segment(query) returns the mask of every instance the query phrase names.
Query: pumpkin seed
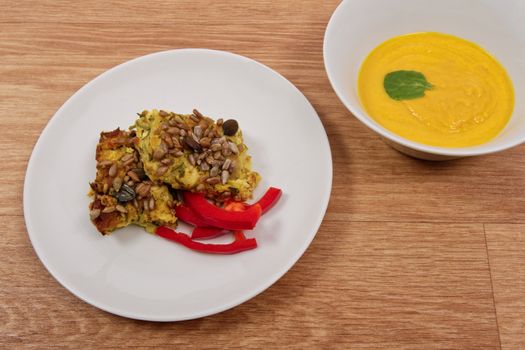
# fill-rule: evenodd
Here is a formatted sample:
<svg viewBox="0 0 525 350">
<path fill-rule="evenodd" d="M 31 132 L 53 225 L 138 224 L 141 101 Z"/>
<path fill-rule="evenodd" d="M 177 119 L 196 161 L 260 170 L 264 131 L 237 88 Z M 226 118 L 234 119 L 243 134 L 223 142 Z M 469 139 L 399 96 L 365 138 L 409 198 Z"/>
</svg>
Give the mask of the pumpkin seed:
<svg viewBox="0 0 525 350">
<path fill-rule="evenodd" d="M 228 119 L 230 120 L 226 120 L 222 125 L 224 135 L 231 136 L 235 135 L 237 132 L 239 128 L 238 122 L 237 121 L 233 119 Z"/>
</svg>

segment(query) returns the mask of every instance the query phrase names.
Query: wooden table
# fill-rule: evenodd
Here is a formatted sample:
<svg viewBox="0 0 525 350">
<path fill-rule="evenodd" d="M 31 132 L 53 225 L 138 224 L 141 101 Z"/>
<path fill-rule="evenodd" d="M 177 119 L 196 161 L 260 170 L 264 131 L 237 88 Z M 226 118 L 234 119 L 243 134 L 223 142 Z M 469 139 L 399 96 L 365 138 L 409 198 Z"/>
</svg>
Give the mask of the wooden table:
<svg viewBox="0 0 525 350">
<path fill-rule="evenodd" d="M 343 107 L 332 90 L 323 67 L 322 46 L 324 30 L 338 0 L 226 1 L 183 0 L 179 1 L 21 1 L 3 0 L 0 16 L 0 95 L 2 147 L 0 226 L 3 234 L 0 243 L 0 348 L 113 348 L 118 347 L 237 348 L 369 349 L 525 349 L 525 145 L 496 155 L 439 163 L 424 162 L 405 157 L 387 146 Z M 45 124 L 68 97 L 98 74 L 126 60 L 155 51 L 189 47 L 203 47 L 231 51 L 257 60 L 280 72 L 300 89 L 316 108 L 329 136 L 334 162 L 334 177 L 332 195 L 327 214 L 314 242 L 293 269 L 263 294 L 231 310 L 202 319 L 176 323 L 141 322 L 115 316 L 92 307 L 73 296 L 50 276 L 34 253 L 24 227 L 22 204 L 23 181 L 29 155 Z"/>
</svg>

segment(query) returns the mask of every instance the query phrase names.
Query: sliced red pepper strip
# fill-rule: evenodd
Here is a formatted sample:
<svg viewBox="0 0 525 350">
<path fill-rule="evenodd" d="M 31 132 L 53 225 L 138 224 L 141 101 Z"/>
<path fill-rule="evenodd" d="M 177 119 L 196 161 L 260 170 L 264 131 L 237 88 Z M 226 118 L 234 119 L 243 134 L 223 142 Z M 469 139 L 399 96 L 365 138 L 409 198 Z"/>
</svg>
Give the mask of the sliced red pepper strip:
<svg viewBox="0 0 525 350">
<path fill-rule="evenodd" d="M 255 204 L 259 204 L 262 210 L 262 214 L 264 214 L 272 208 L 278 201 L 282 195 L 282 190 L 274 187 L 270 187 L 265 193 Z M 242 202 L 236 202 L 231 200 L 226 202 L 225 209 L 232 211 L 240 211 L 248 209 L 252 206 Z"/>
<path fill-rule="evenodd" d="M 265 193 L 265 194 L 255 203 L 260 205 L 262 210 L 262 214 L 263 214 L 270 210 L 278 201 L 282 195 L 282 190 L 274 187 L 270 187 Z"/>
<path fill-rule="evenodd" d="M 243 232 L 244 231 L 234 231 L 234 233 L 235 241 L 239 241 L 246 240 L 246 238 Z"/>
<path fill-rule="evenodd" d="M 230 230 L 250 230 L 254 228 L 261 215 L 262 211 L 260 205 L 256 204 L 245 210 L 238 212 L 230 211 L 217 207 L 206 200 L 203 194 L 199 193 L 194 193 L 186 191 L 183 195 L 185 203 L 195 212 L 199 214 L 206 225 L 207 226 L 217 227 Z"/>
<path fill-rule="evenodd" d="M 192 231 L 191 238 L 194 239 L 209 239 L 214 238 L 220 236 L 224 234 L 229 231 L 220 228 L 210 227 L 204 227 L 196 226 Z"/>
<path fill-rule="evenodd" d="M 187 235 L 183 233 L 179 233 L 167 227 L 161 226 L 156 229 L 156 234 L 164 238 L 178 243 L 192 250 L 204 253 L 219 254 L 233 254 L 256 248 L 257 244 L 256 240 L 252 238 L 233 242 L 228 244 L 206 244 L 194 241 Z"/>
<path fill-rule="evenodd" d="M 190 208 L 188 206 L 181 204 L 182 205 L 178 205 L 175 209 L 177 217 L 183 221 L 194 226 L 201 227 L 205 227 L 210 226 L 206 224 L 206 223 L 201 217 Z"/>
<path fill-rule="evenodd" d="M 245 203 L 241 202 L 229 201 L 231 202 L 226 203 L 224 207 L 224 209 L 228 211 L 232 211 L 237 212 L 246 210 L 246 209 L 250 206 Z"/>
</svg>

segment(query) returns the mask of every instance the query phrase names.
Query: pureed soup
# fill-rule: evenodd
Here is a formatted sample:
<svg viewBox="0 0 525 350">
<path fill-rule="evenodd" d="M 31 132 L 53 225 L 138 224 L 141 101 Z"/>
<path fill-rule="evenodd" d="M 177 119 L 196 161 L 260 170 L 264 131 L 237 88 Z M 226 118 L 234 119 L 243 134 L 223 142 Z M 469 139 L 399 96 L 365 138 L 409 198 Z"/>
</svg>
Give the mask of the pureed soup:
<svg viewBox="0 0 525 350">
<path fill-rule="evenodd" d="M 399 36 L 385 42 L 371 52 L 362 65 L 358 82 L 358 89 L 361 102 L 368 114 L 385 128 L 405 138 L 428 145 L 447 147 L 464 147 L 482 144 L 494 138 L 508 123 L 514 107 L 514 93 L 511 80 L 502 65 L 487 52 L 475 44 L 454 36 L 431 32 L 425 32 Z"/>
</svg>

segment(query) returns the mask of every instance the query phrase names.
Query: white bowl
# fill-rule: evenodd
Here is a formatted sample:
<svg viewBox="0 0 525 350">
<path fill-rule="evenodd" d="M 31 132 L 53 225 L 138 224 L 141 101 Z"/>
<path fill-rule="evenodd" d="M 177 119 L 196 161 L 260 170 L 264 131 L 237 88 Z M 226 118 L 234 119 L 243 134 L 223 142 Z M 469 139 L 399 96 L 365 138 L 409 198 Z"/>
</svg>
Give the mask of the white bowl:
<svg viewBox="0 0 525 350">
<path fill-rule="evenodd" d="M 336 93 L 345 106 L 362 122 L 384 138 L 387 143 L 401 152 L 423 159 L 438 160 L 486 154 L 501 151 L 525 142 L 525 1 L 521 0 L 383 0 L 346 0 L 339 5 L 329 21 L 324 38 L 324 62 L 328 77 Z M 357 90 L 358 75 L 362 62 L 373 49 L 383 42 L 393 37 L 404 34 L 429 31 L 450 34 L 469 40 L 479 45 L 495 56 L 506 69 L 513 81 L 515 92 L 515 105 L 514 112 L 506 128 L 494 139 L 481 145 L 470 147 L 453 148 L 430 146 L 406 139 L 391 132 L 380 125 L 366 113 L 360 103 Z"/>
</svg>

